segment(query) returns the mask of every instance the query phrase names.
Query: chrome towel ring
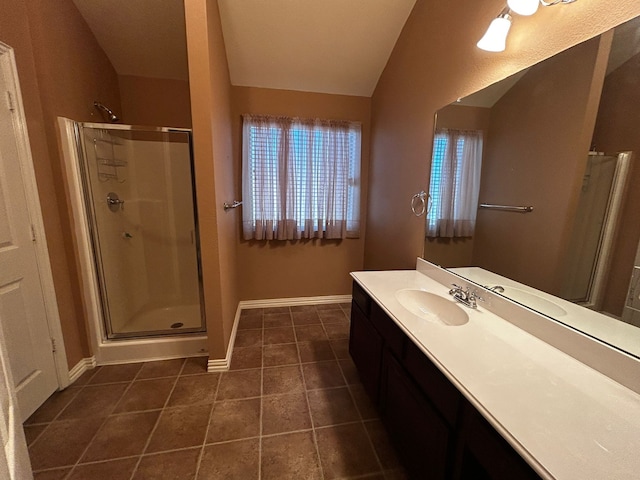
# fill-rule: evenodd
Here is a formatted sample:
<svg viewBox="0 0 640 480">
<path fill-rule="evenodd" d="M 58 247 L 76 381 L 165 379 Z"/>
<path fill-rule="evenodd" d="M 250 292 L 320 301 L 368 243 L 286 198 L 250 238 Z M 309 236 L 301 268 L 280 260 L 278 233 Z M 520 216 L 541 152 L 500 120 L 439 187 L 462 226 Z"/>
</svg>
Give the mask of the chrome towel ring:
<svg viewBox="0 0 640 480">
<path fill-rule="evenodd" d="M 415 216 L 419 217 L 427 213 L 428 213 L 429 208 L 428 204 L 431 196 L 424 191 L 420 191 L 419 193 L 413 195 L 411 199 L 411 209 Z"/>
</svg>

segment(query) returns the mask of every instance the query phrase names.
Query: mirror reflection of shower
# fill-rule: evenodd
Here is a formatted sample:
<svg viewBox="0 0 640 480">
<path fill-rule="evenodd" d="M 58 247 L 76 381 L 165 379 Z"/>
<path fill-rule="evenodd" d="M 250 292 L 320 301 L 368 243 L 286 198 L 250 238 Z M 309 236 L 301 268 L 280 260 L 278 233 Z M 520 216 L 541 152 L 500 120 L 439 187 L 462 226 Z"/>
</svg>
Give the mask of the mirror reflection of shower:
<svg viewBox="0 0 640 480">
<path fill-rule="evenodd" d="M 194 193 L 192 170 L 191 133 L 186 129 L 144 128 L 118 125 L 77 123 L 76 137 L 81 141 L 81 160 L 85 199 L 89 218 L 105 335 L 111 339 L 202 332 L 204 328 Z"/>
<path fill-rule="evenodd" d="M 114 123 L 119 121 L 119 117 L 109 108 L 103 104 L 97 101 L 94 101 L 94 107 L 98 109 L 107 114 L 107 117 L 110 122 Z"/>
</svg>

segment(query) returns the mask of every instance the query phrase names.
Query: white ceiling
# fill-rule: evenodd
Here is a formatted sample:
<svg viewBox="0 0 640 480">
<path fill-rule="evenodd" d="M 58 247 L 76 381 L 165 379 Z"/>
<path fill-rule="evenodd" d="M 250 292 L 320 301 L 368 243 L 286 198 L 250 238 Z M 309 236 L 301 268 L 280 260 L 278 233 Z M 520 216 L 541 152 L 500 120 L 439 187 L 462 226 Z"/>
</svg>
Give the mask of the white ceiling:
<svg viewBox="0 0 640 480">
<path fill-rule="evenodd" d="M 364 96 L 372 94 L 399 35 L 416 0 L 218 0 L 232 85 Z M 90 27 L 118 74 L 180 79 L 188 79 L 183 0 L 73 0 Z"/>
</svg>

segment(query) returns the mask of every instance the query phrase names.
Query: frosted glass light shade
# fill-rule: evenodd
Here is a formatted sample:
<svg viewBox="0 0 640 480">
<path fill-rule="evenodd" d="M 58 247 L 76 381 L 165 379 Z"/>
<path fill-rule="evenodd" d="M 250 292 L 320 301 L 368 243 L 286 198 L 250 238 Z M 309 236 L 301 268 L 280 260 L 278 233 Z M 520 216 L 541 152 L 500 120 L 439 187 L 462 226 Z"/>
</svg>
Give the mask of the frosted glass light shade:
<svg viewBox="0 0 640 480">
<path fill-rule="evenodd" d="M 501 52 L 505 50 L 506 46 L 506 40 L 511 24 L 511 16 L 504 14 L 506 15 L 501 15 L 492 21 L 483 37 L 477 42 L 477 47 L 484 50 L 492 52 Z"/>
<path fill-rule="evenodd" d="M 507 3 L 508 7 L 514 12 L 520 15 L 525 16 L 533 15 L 537 11 L 539 4 L 539 0 L 508 0 Z"/>
</svg>

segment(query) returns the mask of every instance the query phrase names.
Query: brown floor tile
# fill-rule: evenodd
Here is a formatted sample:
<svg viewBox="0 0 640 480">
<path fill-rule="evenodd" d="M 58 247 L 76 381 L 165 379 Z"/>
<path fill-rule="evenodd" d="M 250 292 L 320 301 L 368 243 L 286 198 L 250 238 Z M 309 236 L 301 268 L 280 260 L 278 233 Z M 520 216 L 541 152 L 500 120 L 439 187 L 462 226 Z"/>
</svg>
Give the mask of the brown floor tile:
<svg viewBox="0 0 640 480">
<path fill-rule="evenodd" d="M 255 347 L 262 346 L 262 329 L 256 330 L 239 330 L 236 335 L 235 343 L 234 344 L 234 348 Z"/>
<path fill-rule="evenodd" d="M 345 359 L 340 359 L 338 362 L 341 368 L 347 384 L 355 384 L 360 382 L 360 378 L 355 365 L 350 357 Z"/>
<path fill-rule="evenodd" d="M 389 438 L 384 426 L 380 420 L 374 420 L 365 422 L 365 427 L 373 444 L 376 453 L 384 470 L 399 469 L 401 465 L 396 452 L 389 440 Z"/>
<path fill-rule="evenodd" d="M 82 389 L 60 414 L 57 420 L 65 420 L 77 418 L 92 417 L 106 417 L 111 413 L 115 406 L 123 395 L 128 385 L 121 382 L 121 384 L 117 384 L 93 386 L 87 386 Z"/>
<path fill-rule="evenodd" d="M 307 390 L 315 389 L 336 387 L 346 385 L 341 371 L 337 361 L 328 361 L 326 362 L 322 362 L 302 364 L 303 373 Z"/>
<path fill-rule="evenodd" d="M 71 467 L 68 468 L 49 470 L 38 472 L 34 472 L 34 480 L 63 480 L 66 476 L 71 470 Z"/>
<path fill-rule="evenodd" d="M 298 345 L 301 362 L 305 363 L 321 361 L 334 360 L 335 358 L 334 353 L 329 342 L 325 340 L 317 340 L 319 341 L 299 342 Z"/>
<path fill-rule="evenodd" d="M 246 308 L 241 311 L 241 312 L 240 318 L 252 317 L 257 316 L 262 316 L 264 312 L 262 308 Z"/>
<path fill-rule="evenodd" d="M 351 303 L 340 303 L 339 305 L 341 309 L 346 310 L 350 310 L 351 308 Z"/>
<path fill-rule="evenodd" d="M 361 384 L 354 384 L 348 386 L 357 407 L 363 420 L 372 419 L 378 419 L 378 411 Z"/>
<path fill-rule="evenodd" d="M 260 396 L 261 394 L 261 369 L 252 369 L 250 370 L 231 371 L 222 373 L 218 389 L 218 400 L 246 398 Z"/>
<path fill-rule="evenodd" d="M 153 429 L 160 414 L 158 411 L 115 415 L 109 417 L 90 444 L 81 461 L 90 462 L 137 455 L 141 455 L 146 444 L 147 440 Z"/>
<path fill-rule="evenodd" d="M 322 325 L 306 325 L 302 326 L 295 326 L 296 337 L 298 342 L 312 341 L 323 340 L 327 340 L 328 338 Z"/>
<path fill-rule="evenodd" d="M 78 387 L 86 385 L 93 376 L 100 369 L 94 367 L 84 372 L 79 378 L 75 380 L 71 386 L 76 387 Z"/>
<path fill-rule="evenodd" d="M 255 399 L 235 400 L 229 400 L 215 403 L 212 414 L 207 437 L 207 443 L 212 443 L 254 437 L 260 435 L 260 423 L 261 401 L 260 397 Z"/>
<path fill-rule="evenodd" d="M 298 349 L 295 343 L 291 343 L 289 344 L 265 345 L 263 355 L 265 367 L 295 364 L 299 363 Z"/>
<path fill-rule="evenodd" d="M 323 324 L 331 324 L 335 323 L 342 324 L 347 324 L 349 321 L 346 315 L 340 308 L 336 310 L 325 310 L 319 312 L 319 316 Z"/>
<path fill-rule="evenodd" d="M 264 316 L 264 328 L 283 327 L 292 327 L 292 316 L 288 313 L 281 313 L 279 314 L 269 314 Z"/>
<path fill-rule="evenodd" d="M 99 428 L 104 419 L 93 417 L 83 419 L 55 422 L 51 424 L 47 428 L 29 449 L 32 467 L 35 470 L 74 465 L 77 461 Z"/>
<path fill-rule="evenodd" d="M 316 312 L 316 306 L 314 305 L 298 305 L 294 306 L 289 307 L 293 315 L 295 313 L 306 312 Z"/>
<path fill-rule="evenodd" d="M 266 395 L 286 393 L 295 393 L 304 391 L 304 384 L 300 366 L 290 366 L 267 368 L 263 368 L 263 394 Z"/>
<path fill-rule="evenodd" d="M 28 425 L 39 423 L 46 423 L 54 420 L 57 415 L 70 403 L 81 390 L 80 388 L 70 387 L 64 390 L 54 392 L 23 424 Z"/>
<path fill-rule="evenodd" d="M 351 358 L 349 352 L 349 339 L 348 338 L 344 339 L 335 339 L 329 341 L 337 359 Z"/>
<path fill-rule="evenodd" d="M 323 468 L 325 479 L 331 479 L 379 472 L 380 468 L 364 427 L 361 423 L 357 423 L 317 429 L 316 434 L 321 463 Z"/>
<path fill-rule="evenodd" d="M 180 407 L 166 409 L 163 411 L 145 453 L 150 453 L 168 450 L 184 448 L 201 445 L 204 441 L 210 413 L 213 405 L 198 405 L 194 406 Z"/>
<path fill-rule="evenodd" d="M 233 370 L 254 368 L 258 368 L 262 367 L 262 349 L 261 345 L 256 347 L 234 348 L 231 363 L 230 369 Z"/>
<path fill-rule="evenodd" d="M 261 314 L 259 315 L 245 316 L 240 318 L 238 324 L 238 330 L 255 329 L 262 329 L 263 325 L 263 318 Z"/>
<path fill-rule="evenodd" d="M 307 429 L 311 428 L 311 421 L 305 393 L 293 393 L 263 397 L 262 425 L 263 429 L 262 431 L 263 435 L 268 435 Z"/>
<path fill-rule="evenodd" d="M 295 335 L 292 327 L 277 327 L 273 328 L 264 328 L 264 337 L 263 339 L 264 345 L 292 343 L 296 341 Z"/>
<path fill-rule="evenodd" d="M 351 422 L 359 421 L 360 417 L 349 391 L 345 386 L 340 388 L 316 390 L 308 392 L 309 405 L 314 425 L 313 427 L 334 425 Z"/>
<path fill-rule="evenodd" d="M 195 477 L 200 451 L 200 447 L 185 450 L 181 450 L 143 456 L 132 480 L 175 480 L 192 479 Z"/>
<path fill-rule="evenodd" d="M 129 458 L 89 464 L 79 464 L 74 469 L 68 480 L 129 480 L 138 461 L 137 457 L 133 458 Z"/>
<path fill-rule="evenodd" d="M 179 377 L 167 405 L 169 407 L 190 405 L 203 404 L 211 404 L 214 402 L 219 381 L 220 374 L 213 374 L 192 375 Z"/>
<path fill-rule="evenodd" d="M 26 425 L 23 427 L 25 435 L 27 446 L 31 445 L 46 428 L 48 424 L 40 424 L 36 425 Z"/>
<path fill-rule="evenodd" d="M 315 310 L 311 311 L 301 312 L 296 312 L 292 313 L 293 323 L 295 325 L 305 325 L 320 324 L 320 318 Z"/>
<path fill-rule="evenodd" d="M 132 363 L 134 364 L 111 365 L 99 367 L 99 369 L 93 377 L 89 380 L 88 384 L 91 385 L 120 382 L 128 382 L 134 379 L 142 367 L 142 363 Z"/>
<path fill-rule="evenodd" d="M 331 339 L 345 339 L 349 338 L 350 327 L 348 323 L 334 323 L 330 324 L 323 324 L 328 338 Z"/>
<path fill-rule="evenodd" d="M 181 372 L 181 375 L 199 374 L 203 373 L 207 373 L 208 356 L 201 356 L 199 357 L 193 357 L 187 358 Z"/>
<path fill-rule="evenodd" d="M 336 310 L 341 308 L 339 303 L 329 303 L 327 304 L 317 304 L 316 306 L 316 310 L 317 308 L 318 312 L 322 311 L 331 310 Z"/>
<path fill-rule="evenodd" d="M 287 305 L 287 307 L 272 307 L 264 308 L 263 311 L 264 315 L 277 314 L 291 314 L 290 309 Z"/>
<path fill-rule="evenodd" d="M 197 478 L 199 480 L 257 480 L 259 476 L 259 439 L 256 438 L 224 443 L 209 445 L 204 448 L 202 459 Z"/>
<path fill-rule="evenodd" d="M 163 377 L 176 376 L 179 374 L 186 359 L 181 358 L 179 359 L 173 359 L 160 361 L 148 362 L 144 363 L 136 379 L 142 379 Z"/>
<path fill-rule="evenodd" d="M 298 432 L 288 434 L 262 438 L 262 480 L 296 479 L 313 480 L 322 480 L 322 474 L 312 432 Z"/>
<path fill-rule="evenodd" d="M 138 411 L 158 409 L 163 408 L 176 380 L 175 378 L 158 378 L 160 379 L 140 380 L 134 381 L 116 406 L 115 413 L 131 412 Z"/>
</svg>

